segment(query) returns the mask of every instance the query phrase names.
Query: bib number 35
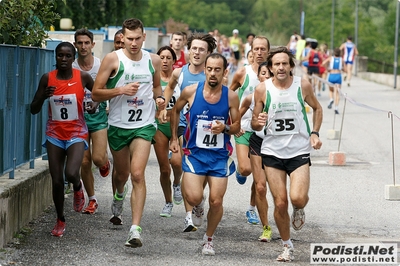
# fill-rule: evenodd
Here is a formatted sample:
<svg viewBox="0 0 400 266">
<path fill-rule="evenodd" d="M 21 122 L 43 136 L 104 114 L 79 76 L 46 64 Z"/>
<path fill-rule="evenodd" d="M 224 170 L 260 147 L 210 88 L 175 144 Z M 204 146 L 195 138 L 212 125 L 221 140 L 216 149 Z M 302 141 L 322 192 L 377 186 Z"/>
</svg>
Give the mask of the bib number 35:
<svg viewBox="0 0 400 266">
<path fill-rule="evenodd" d="M 295 127 L 294 119 L 276 119 L 275 122 L 276 126 L 275 131 L 277 132 L 288 131 L 292 131 L 296 128 Z"/>
</svg>

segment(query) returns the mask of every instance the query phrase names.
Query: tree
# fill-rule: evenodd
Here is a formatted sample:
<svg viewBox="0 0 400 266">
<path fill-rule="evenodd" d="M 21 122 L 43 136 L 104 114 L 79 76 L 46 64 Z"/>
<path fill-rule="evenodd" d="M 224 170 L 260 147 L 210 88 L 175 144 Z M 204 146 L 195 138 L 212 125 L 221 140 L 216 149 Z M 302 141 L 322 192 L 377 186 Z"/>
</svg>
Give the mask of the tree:
<svg viewBox="0 0 400 266">
<path fill-rule="evenodd" d="M 0 43 L 7 44 L 33 46 L 41 46 L 42 42 L 47 36 L 46 30 L 49 30 L 50 27 L 59 16 L 55 11 L 56 0 L 9 0 L 0 2 Z"/>
</svg>

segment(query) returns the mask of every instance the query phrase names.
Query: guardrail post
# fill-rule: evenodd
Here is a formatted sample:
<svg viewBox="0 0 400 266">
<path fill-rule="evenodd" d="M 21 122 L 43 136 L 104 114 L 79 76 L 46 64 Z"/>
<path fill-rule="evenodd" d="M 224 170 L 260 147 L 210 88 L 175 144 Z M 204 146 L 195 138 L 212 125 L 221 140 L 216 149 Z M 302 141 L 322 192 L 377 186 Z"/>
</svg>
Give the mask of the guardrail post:
<svg viewBox="0 0 400 266">
<path fill-rule="evenodd" d="M 15 77 L 15 81 L 12 94 L 12 116 L 13 118 L 11 122 L 11 126 L 13 133 L 12 135 L 11 133 L 11 138 L 10 142 L 12 145 L 13 164 L 11 172 L 9 174 L 9 179 L 14 179 L 15 169 L 16 169 L 17 151 L 18 146 L 16 143 L 17 133 L 16 126 L 18 119 L 18 99 L 19 77 L 19 67 L 20 47 L 16 46 L 15 60 L 14 69 Z"/>
</svg>

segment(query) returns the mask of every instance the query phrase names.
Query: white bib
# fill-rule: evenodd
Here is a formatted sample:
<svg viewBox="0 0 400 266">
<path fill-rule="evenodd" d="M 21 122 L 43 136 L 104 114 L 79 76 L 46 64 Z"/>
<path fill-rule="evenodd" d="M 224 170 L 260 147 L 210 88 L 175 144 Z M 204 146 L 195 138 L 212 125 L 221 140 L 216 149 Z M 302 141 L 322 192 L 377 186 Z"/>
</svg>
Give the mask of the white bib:
<svg viewBox="0 0 400 266">
<path fill-rule="evenodd" d="M 210 149 L 217 148 L 223 148 L 224 144 L 223 142 L 224 140 L 224 134 L 212 134 L 211 132 L 211 128 L 213 123 L 212 121 L 204 120 L 200 120 L 200 118 L 197 122 L 196 139 L 196 146 L 200 148 Z M 217 120 L 223 123 L 225 122 L 221 120 Z"/>
<path fill-rule="evenodd" d="M 138 99 L 138 97 L 133 96 L 129 96 L 123 95 L 122 99 L 121 112 L 121 121 L 124 123 L 130 123 L 139 122 L 139 123 L 143 121 L 143 116 L 142 118 L 143 111 L 142 107 L 148 106 L 147 99 L 145 97 Z"/>
<path fill-rule="evenodd" d="M 78 118 L 78 114 L 77 99 L 75 94 L 66 94 L 62 95 L 58 95 L 50 97 L 49 100 L 50 105 L 52 114 L 52 119 L 56 121 L 70 121 L 77 120 Z"/>
</svg>

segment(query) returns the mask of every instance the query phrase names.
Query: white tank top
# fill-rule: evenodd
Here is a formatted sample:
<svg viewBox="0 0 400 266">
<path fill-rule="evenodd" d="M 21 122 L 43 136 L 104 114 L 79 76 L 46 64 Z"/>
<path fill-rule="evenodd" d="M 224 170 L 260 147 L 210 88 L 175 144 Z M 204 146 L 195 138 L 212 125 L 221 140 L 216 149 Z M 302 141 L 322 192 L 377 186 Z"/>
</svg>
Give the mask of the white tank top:
<svg viewBox="0 0 400 266">
<path fill-rule="evenodd" d="M 241 105 L 244 99 L 249 95 L 253 93 L 254 93 L 256 87 L 259 83 L 259 81 L 257 75 L 253 70 L 251 65 L 247 65 L 246 67 L 245 65 L 246 72 L 245 79 L 241 88 L 239 88 L 238 93 L 240 101 L 240 105 Z M 251 127 L 252 112 L 249 107 L 249 110 L 242 116 L 241 121 L 241 128 L 245 130 L 246 131 L 252 132 L 253 131 Z"/>
<path fill-rule="evenodd" d="M 294 76 L 292 85 L 289 88 L 284 90 L 278 89 L 272 84 L 272 78 L 265 81 L 266 87 L 266 105 L 264 109 L 268 114 L 267 124 L 265 128 L 265 134 L 261 149 L 261 154 L 271 155 L 283 159 L 289 159 L 303 154 L 307 154 L 311 152 L 310 135 L 310 129 L 305 108 L 301 87 L 301 78 Z"/>
<path fill-rule="evenodd" d="M 94 57 L 94 60 L 92 68 L 89 71 L 83 70 L 79 65 L 77 57 L 72 64 L 72 67 L 84 72 L 89 73 L 93 80 L 95 80 L 101 64 L 100 58 Z M 85 89 L 84 106 L 84 111 L 86 115 L 87 113 L 86 108 L 86 104 L 92 102 L 92 92 L 86 88 Z M 99 112 L 99 109 L 105 110 L 106 108 L 106 103 L 99 105 L 96 111 L 96 113 Z"/>
<path fill-rule="evenodd" d="M 120 63 L 116 75 L 108 79 L 107 88 L 113 88 L 120 87 L 133 82 L 139 82 L 140 84 L 138 91 L 134 96 L 121 95 L 113 98 L 110 101 L 109 116 L 109 124 L 116 127 L 128 129 L 140 128 L 151 124 L 155 124 L 155 110 L 156 112 L 155 102 L 153 98 L 153 76 L 155 72 L 149 52 L 142 50 L 142 57 L 140 61 L 134 61 L 130 59 L 123 53 L 123 49 L 115 51 L 117 55 Z"/>
</svg>

